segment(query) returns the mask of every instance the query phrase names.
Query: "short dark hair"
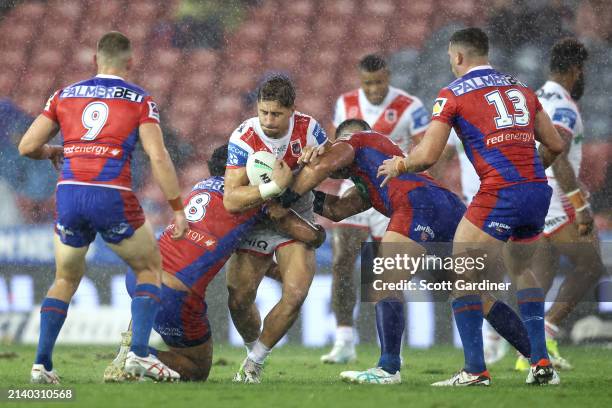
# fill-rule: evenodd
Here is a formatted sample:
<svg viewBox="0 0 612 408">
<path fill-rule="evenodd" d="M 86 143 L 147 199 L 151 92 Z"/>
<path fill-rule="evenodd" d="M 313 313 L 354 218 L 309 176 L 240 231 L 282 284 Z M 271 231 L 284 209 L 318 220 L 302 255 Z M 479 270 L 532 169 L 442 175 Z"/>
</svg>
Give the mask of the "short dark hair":
<svg viewBox="0 0 612 408">
<path fill-rule="evenodd" d="M 477 27 L 470 27 L 456 31 L 451 37 L 449 42 L 452 44 L 456 44 L 466 46 L 473 49 L 476 56 L 487 56 L 489 49 L 489 42 L 487 34 L 481 29 Z"/>
<path fill-rule="evenodd" d="M 340 136 L 345 129 L 351 127 L 360 127 L 364 131 L 371 130 L 371 128 L 366 121 L 361 119 L 354 118 L 352 119 L 348 119 L 340 123 L 336 129 L 335 134 L 336 140 Z"/>
<path fill-rule="evenodd" d="M 225 172 L 226 165 L 228 153 L 228 144 L 225 144 L 215 149 L 211 157 L 207 162 L 209 172 L 211 176 L 223 176 Z"/>
<path fill-rule="evenodd" d="M 385 60 L 382 56 L 375 54 L 369 54 L 364 57 L 359 61 L 358 68 L 363 71 L 370 72 L 375 72 L 387 68 L 387 64 Z"/>
<path fill-rule="evenodd" d="M 550 71 L 554 73 L 564 73 L 569 71 L 573 67 L 581 67 L 588 58 L 588 52 L 584 44 L 575 38 L 571 38 L 564 38 L 556 42 L 551 49 L 550 64 Z"/>
<path fill-rule="evenodd" d="M 97 47 L 97 51 L 104 54 L 104 55 L 112 58 L 131 51 L 131 43 L 128 37 L 121 33 L 117 31 L 112 31 L 103 35 L 98 42 Z"/>
<path fill-rule="evenodd" d="M 268 79 L 258 88 L 257 101 L 277 101 L 282 106 L 286 108 L 293 107 L 295 102 L 296 94 L 294 85 L 288 77 L 283 75 L 274 75 Z"/>
</svg>

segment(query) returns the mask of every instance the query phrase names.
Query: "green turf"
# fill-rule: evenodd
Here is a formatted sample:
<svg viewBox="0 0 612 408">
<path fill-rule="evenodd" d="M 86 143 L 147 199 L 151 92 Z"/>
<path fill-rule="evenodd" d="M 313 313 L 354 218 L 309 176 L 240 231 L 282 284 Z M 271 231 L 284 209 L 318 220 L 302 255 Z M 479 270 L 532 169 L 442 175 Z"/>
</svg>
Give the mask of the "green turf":
<svg viewBox="0 0 612 408">
<path fill-rule="evenodd" d="M 359 346 L 359 362 L 346 366 L 321 365 L 318 361 L 324 350 L 289 346 L 279 348 L 273 352 L 265 368 L 264 384 L 256 385 L 231 384 L 231 378 L 244 356 L 243 350 L 226 346 L 216 346 L 213 368 L 208 383 L 179 383 L 175 384 L 149 383 L 105 384 L 101 382 L 102 371 L 113 356 L 111 347 L 58 347 L 54 355 L 55 365 L 63 380 L 62 387 L 73 387 L 76 394 L 76 401 L 66 403 L 46 403 L 52 407 L 166 407 L 173 408 L 188 406 L 195 408 L 232 407 L 355 407 L 385 408 L 390 407 L 472 407 L 476 401 L 481 407 L 508 407 L 521 408 L 541 406 L 546 408 L 608 406 L 612 400 L 612 351 L 599 347 L 563 347 L 563 353 L 577 367 L 574 371 L 561 373 L 562 385 L 557 387 L 531 387 L 524 384 L 525 374 L 512 371 L 514 359 L 510 356 L 490 368 L 494 383 L 490 388 L 450 389 L 431 388 L 428 383 L 450 376 L 462 363 L 462 351 L 448 347 L 438 347 L 427 350 L 404 350 L 403 384 L 393 386 L 359 386 L 345 384 L 338 380 L 340 370 L 367 368 L 375 362 L 378 350 L 373 346 Z M 17 353 L 17 357 L 0 359 L 0 388 L 29 387 L 28 378 L 35 347 L 28 346 L 3 346 L 0 351 Z M 0 405 L 33 407 L 43 405 L 30 402 L 19 404 L 0 401 Z"/>
</svg>

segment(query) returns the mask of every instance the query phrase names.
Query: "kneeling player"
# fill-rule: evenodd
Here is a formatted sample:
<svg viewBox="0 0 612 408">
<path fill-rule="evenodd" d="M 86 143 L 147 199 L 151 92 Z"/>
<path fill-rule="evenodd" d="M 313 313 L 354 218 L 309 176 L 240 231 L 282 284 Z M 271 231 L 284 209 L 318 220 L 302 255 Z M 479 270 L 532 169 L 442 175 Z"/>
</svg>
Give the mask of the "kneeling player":
<svg viewBox="0 0 612 408">
<path fill-rule="evenodd" d="M 160 351 L 150 348 L 151 353 L 180 374 L 181 379 L 203 381 L 207 379 L 211 365 L 213 348 L 205 298 L 206 288 L 222 267 L 241 240 L 254 224 L 263 217 L 263 211 L 257 208 L 238 214 L 230 214 L 224 209 L 223 202 L 224 184 L 223 175 L 227 158 L 227 145 L 216 149 L 209 164 L 210 177 L 195 185 L 185 203 L 185 210 L 190 230 L 184 240 L 171 239 L 172 225 L 167 228 L 159 239 L 163 267 L 160 309 L 153 326 L 170 350 Z M 320 245 L 324 240 L 323 230 L 314 230 L 292 213 L 278 222 L 278 227 L 298 240 L 314 246 Z M 124 375 L 120 369 L 128 347 L 131 334 L 129 330 L 123 337 L 122 347 L 116 359 L 107 369 L 104 376 L 106 381 L 121 381 Z M 285 164 L 277 161 L 278 165 L 273 174 L 274 181 L 283 189 L 291 181 L 291 172 Z M 126 278 L 126 285 L 131 296 L 135 296 L 135 275 L 130 271 Z"/>
<path fill-rule="evenodd" d="M 401 249 L 396 245 L 381 245 L 379 256 L 386 258 L 393 258 L 407 250 L 409 256 L 418 257 L 425 252 L 420 242 L 451 242 L 457 226 L 466 209 L 458 197 L 438 184 L 426 174 L 406 174 L 392 181 L 390 185 L 381 188 L 382 178 L 376 176 L 378 167 L 386 159 L 395 155 L 403 155 L 401 149 L 386 137 L 376 132 L 366 131 L 370 129 L 367 123 L 358 119 L 351 119 L 341 123 L 337 129 L 337 141 L 319 157 L 311 159 L 309 150 L 301 160 L 311 163 L 302 170 L 291 187 L 281 197 L 282 206 L 288 207 L 303 194 L 313 188 L 330 175 L 346 177 L 350 175 L 356 185 L 366 193 L 367 198 L 359 199 L 354 190 L 342 198 L 318 193 L 315 202 L 315 211 L 335 221 L 372 207 L 391 219 L 381 243 L 402 243 Z M 402 291 L 380 291 L 368 294 L 376 304 L 376 320 L 381 346 L 381 355 L 377 367 L 364 371 L 347 371 L 340 374 L 344 380 L 357 383 L 390 384 L 401 382 L 400 371 L 400 347 L 405 323 Z M 488 295 L 483 297 L 486 319 L 523 354 L 529 355 L 529 344 L 525 330 L 518 316 L 505 304 Z M 394 271 L 385 271 L 386 281 L 390 282 L 404 277 Z M 427 226 L 431 234 L 423 234 L 422 226 Z"/>
</svg>

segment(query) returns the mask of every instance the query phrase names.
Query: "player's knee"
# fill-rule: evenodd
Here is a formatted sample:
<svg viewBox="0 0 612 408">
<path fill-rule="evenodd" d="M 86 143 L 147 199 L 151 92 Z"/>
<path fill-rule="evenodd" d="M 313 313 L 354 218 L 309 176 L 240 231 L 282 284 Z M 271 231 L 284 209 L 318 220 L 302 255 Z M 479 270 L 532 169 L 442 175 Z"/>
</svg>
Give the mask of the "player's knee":
<svg viewBox="0 0 612 408">
<path fill-rule="evenodd" d="M 284 303 L 288 306 L 293 310 L 298 310 L 306 299 L 308 292 L 308 288 L 303 288 L 295 286 L 291 286 L 283 288 L 282 301 Z"/>
<path fill-rule="evenodd" d="M 233 288 L 228 286 L 228 290 L 229 294 L 228 299 L 228 306 L 230 310 L 244 310 L 249 308 L 254 302 L 256 293 L 253 291 L 246 290 Z"/>
</svg>

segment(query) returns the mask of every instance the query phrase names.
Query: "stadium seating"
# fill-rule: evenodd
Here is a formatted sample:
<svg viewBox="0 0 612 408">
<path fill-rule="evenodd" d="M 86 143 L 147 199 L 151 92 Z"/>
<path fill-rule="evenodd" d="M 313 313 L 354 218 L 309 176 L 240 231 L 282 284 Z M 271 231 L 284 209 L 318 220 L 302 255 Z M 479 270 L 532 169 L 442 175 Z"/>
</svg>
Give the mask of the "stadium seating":
<svg viewBox="0 0 612 408">
<path fill-rule="evenodd" d="M 240 121 L 254 113 L 244 111 L 244 95 L 253 89 L 264 72 L 283 71 L 291 76 L 298 88 L 298 109 L 311 114 L 327 128 L 331 121 L 334 100 L 340 94 L 356 87 L 358 83 L 355 65 L 359 58 L 370 52 L 417 54 L 433 31 L 451 22 L 467 24 L 485 22 L 486 0 L 456 0 L 450 4 L 442 0 L 334 0 L 293 0 L 289 8 L 282 0 L 264 0 L 249 8 L 240 26 L 226 34 L 223 49 L 179 49 L 172 46 L 173 21 L 179 0 L 166 1 L 163 8 L 148 0 L 52 0 L 47 2 L 23 1 L 8 11 L 0 23 L 0 97 L 9 97 L 32 116 L 39 112 L 49 94 L 58 87 L 94 75 L 92 59 L 96 40 L 105 32 L 113 28 L 124 32 L 133 40 L 135 63 L 132 79 L 152 93 L 158 102 L 166 124 L 177 130 L 185 140 L 202 145 L 203 139 L 218 145 L 221 134 L 227 137 Z M 592 187 L 602 186 L 603 169 L 593 170 L 584 172 Z M 586 148 L 585 154 L 599 157 L 610 150 L 595 146 Z M 406 81 L 416 81 L 414 73 L 398 72 L 399 77 Z M 19 83 L 28 83 L 29 87 L 20 87 Z M 411 66 L 418 65 L 416 56 Z"/>
</svg>

